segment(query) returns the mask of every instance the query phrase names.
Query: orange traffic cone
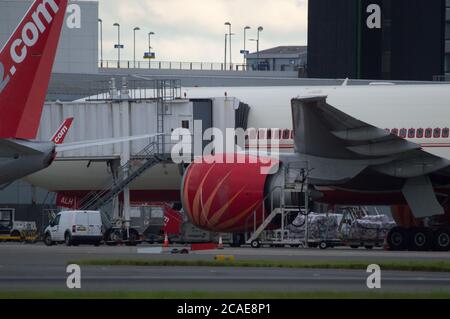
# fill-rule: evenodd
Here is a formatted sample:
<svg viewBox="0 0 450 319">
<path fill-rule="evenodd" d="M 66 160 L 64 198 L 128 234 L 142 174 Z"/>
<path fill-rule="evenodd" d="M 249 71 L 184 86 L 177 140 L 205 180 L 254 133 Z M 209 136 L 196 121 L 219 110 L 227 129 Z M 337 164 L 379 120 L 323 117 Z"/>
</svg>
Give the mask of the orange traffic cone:
<svg viewBox="0 0 450 319">
<path fill-rule="evenodd" d="M 169 241 L 167 233 L 166 232 L 164 241 L 163 246 L 164 248 L 168 248 L 169 246 Z"/>
<path fill-rule="evenodd" d="M 219 242 L 217 248 L 220 249 L 224 249 L 223 240 L 222 241 L 222 236 L 219 237 Z"/>
</svg>

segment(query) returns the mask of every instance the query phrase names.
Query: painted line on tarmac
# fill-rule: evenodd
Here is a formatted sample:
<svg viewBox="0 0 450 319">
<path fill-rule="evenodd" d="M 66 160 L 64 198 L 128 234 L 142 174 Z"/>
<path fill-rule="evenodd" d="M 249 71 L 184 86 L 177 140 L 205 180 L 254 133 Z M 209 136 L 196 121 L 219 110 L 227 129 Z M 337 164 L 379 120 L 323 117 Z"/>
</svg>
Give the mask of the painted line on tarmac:
<svg viewBox="0 0 450 319">
<path fill-rule="evenodd" d="M 96 280 L 128 280 L 137 281 L 141 280 L 166 281 L 263 281 L 285 281 L 289 282 L 296 281 L 345 281 L 365 281 L 366 277 L 338 277 L 334 276 L 330 277 L 262 277 L 218 277 L 220 278 L 212 277 L 208 277 L 194 276 L 190 277 L 182 276 L 177 277 L 145 276 L 103 276 L 99 277 L 93 276 L 83 276 L 83 280 L 91 281 Z M 383 282 L 416 282 L 425 283 L 446 282 L 450 283 L 450 278 L 399 278 L 393 277 L 389 278 L 383 277 Z M 0 277 L 0 282 L 27 281 L 43 281 L 66 280 L 66 277 L 49 276 L 51 277 L 20 276 L 22 277 Z"/>
</svg>

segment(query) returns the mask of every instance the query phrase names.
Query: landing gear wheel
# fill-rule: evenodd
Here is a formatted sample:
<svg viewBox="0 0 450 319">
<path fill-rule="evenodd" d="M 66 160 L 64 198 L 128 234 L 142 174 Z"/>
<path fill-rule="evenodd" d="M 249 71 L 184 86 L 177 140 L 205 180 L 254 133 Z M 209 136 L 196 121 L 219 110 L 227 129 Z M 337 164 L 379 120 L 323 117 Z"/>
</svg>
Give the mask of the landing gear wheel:
<svg viewBox="0 0 450 319">
<path fill-rule="evenodd" d="M 253 240 L 251 243 L 251 247 L 255 249 L 257 249 L 261 247 L 261 243 L 257 240 Z"/>
<path fill-rule="evenodd" d="M 442 229 L 435 232 L 433 240 L 433 246 L 435 250 L 440 251 L 449 251 L 450 249 L 450 230 L 444 229 Z"/>
<path fill-rule="evenodd" d="M 44 238 L 44 243 L 45 245 L 51 247 L 49 246 L 53 246 L 53 242 L 51 238 L 51 235 L 50 234 L 46 234 Z"/>
<path fill-rule="evenodd" d="M 68 233 L 66 233 L 64 239 L 66 240 L 64 241 L 66 245 L 67 246 L 69 247 L 72 246 L 73 242 L 72 244 L 72 236 Z"/>
<path fill-rule="evenodd" d="M 325 250 L 329 247 L 327 243 L 328 242 L 323 241 L 319 244 L 319 248 L 322 250 Z"/>
<path fill-rule="evenodd" d="M 406 250 L 408 246 L 408 232 L 406 229 L 399 227 L 395 227 L 388 233 L 387 240 L 390 250 L 395 251 L 399 251 Z"/>
<path fill-rule="evenodd" d="M 411 235 L 410 245 L 410 249 L 414 251 L 426 251 L 430 249 L 431 245 L 431 238 L 429 230 L 425 228 L 417 228 L 412 230 Z"/>
</svg>

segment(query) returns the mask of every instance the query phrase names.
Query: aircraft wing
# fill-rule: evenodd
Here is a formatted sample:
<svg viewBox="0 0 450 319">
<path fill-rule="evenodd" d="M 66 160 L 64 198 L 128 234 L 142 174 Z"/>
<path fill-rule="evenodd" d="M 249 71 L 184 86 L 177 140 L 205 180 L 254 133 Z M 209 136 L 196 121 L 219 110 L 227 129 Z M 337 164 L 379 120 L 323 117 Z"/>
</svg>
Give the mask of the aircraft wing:
<svg viewBox="0 0 450 319">
<path fill-rule="evenodd" d="M 21 142 L 8 139 L 0 139 L 0 157 L 9 157 L 30 155 L 38 155 L 42 154 L 41 152 L 27 145 L 26 141 Z"/>
<path fill-rule="evenodd" d="M 69 143 L 58 145 L 56 145 L 56 152 L 60 152 L 71 151 L 92 147 L 108 145 L 113 144 L 138 140 L 145 139 L 153 139 L 162 134 L 149 134 L 145 135 L 142 135 L 126 137 L 116 138 L 105 139 L 86 141 L 81 142 Z"/>
<path fill-rule="evenodd" d="M 310 177 L 312 183 L 327 185 L 337 185 L 346 183 L 356 178 L 363 172 L 369 170 L 380 178 L 391 181 L 399 185 L 415 216 L 420 218 L 427 211 L 427 217 L 431 211 L 433 215 L 444 214 L 443 210 L 436 198 L 434 191 L 434 185 L 450 185 L 450 161 L 431 154 L 423 150 L 421 146 L 389 133 L 385 130 L 361 121 L 344 113 L 327 103 L 327 96 L 314 96 L 302 98 L 296 98 L 292 100 L 292 111 L 295 134 L 295 145 L 296 151 L 306 157 L 311 170 Z M 371 180 L 364 183 L 370 184 Z"/>
</svg>

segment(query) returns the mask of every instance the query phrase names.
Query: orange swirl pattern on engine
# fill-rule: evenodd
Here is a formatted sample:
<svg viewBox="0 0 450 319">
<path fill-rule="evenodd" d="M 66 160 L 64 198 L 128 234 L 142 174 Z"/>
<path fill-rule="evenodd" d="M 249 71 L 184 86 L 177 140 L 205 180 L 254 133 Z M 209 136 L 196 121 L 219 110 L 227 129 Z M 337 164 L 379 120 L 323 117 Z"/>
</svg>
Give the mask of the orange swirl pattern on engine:
<svg viewBox="0 0 450 319">
<path fill-rule="evenodd" d="M 267 176 L 261 173 L 262 169 L 279 163 L 275 162 L 268 164 L 261 164 L 254 156 L 250 162 L 250 156 L 246 156 L 245 164 L 230 164 L 220 163 L 216 160 L 214 164 L 200 163 L 194 163 L 189 166 L 185 176 L 182 193 L 184 208 L 190 220 L 197 226 L 203 229 L 216 232 L 244 232 L 253 228 L 255 221 L 259 225 L 263 219 L 262 202 L 264 198 L 264 188 Z M 226 155 L 216 155 L 214 159 L 223 159 Z M 210 157 L 208 163 L 212 162 Z M 256 221 L 254 215 L 256 211 Z"/>
</svg>

